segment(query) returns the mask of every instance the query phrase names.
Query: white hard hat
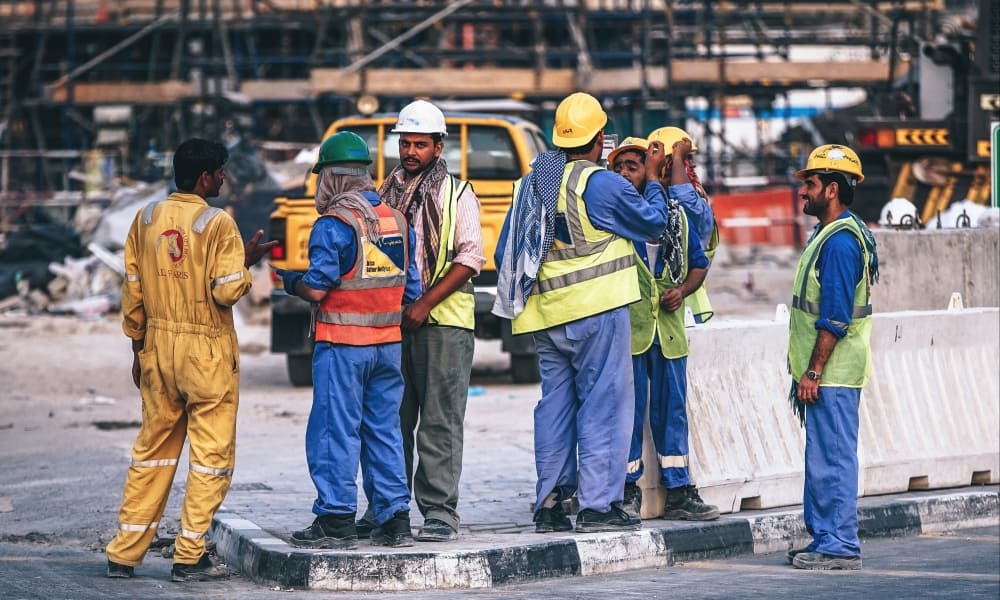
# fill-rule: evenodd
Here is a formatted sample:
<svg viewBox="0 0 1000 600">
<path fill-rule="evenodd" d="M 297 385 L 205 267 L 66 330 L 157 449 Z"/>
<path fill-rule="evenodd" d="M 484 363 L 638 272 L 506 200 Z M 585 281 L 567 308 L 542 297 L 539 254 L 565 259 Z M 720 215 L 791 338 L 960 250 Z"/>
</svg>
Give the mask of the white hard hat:
<svg viewBox="0 0 1000 600">
<path fill-rule="evenodd" d="M 879 225 L 886 227 L 907 228 L 918 228 L 918 219 L 916 206 L 906 198 L 898 197 L 891 200 L 883 206 L 880 214 Z"/>
<path fill-rule="evenodd" d="M 399 113 L 396 124 L 391 133 L 411 133 L 447 135 L 445 119 L 441 110 L 431 103 L 423 100 L 417 100 L 405 106 Z"/>
</svg>

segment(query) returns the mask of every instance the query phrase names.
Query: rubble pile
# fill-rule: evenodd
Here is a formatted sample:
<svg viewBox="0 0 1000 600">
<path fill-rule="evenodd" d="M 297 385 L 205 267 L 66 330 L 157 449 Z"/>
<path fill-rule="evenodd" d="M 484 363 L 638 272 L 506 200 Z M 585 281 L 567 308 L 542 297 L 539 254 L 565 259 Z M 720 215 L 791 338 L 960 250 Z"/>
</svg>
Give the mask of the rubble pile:
<svg viewBox="0 0 1000 600">
<path fill-rule="evenodd" d="M 71 222 L 61 223 L 41 211 L 29 212 L 30 220 L 0 234 L 0 312 L 70 314 L 92 319 L 120 308 L 120 291 L 124 273 L 123 244 L 135 215 L 147 204 L 166 198 L 172 190 L 172 181 L 117 183 L 105 202 L 83 202 L 75 208 Z M 274 198 L 303 183 L 311 165 L 307 157 L 278 162 L 264 161 L 250 145 L 241 140 L 229 144 L 230 158 L 227 164 L 227 184 L 219 198 L 208 199 L 210 204 L 223 208 L 234 217 L 244 239 L 249 239 L 257 229 L 266 229 Z M 254 271 L 255 287 L 247 302 L 256 306 L 267 303 L 268 275 L 265 267 Z"/>
</svg>

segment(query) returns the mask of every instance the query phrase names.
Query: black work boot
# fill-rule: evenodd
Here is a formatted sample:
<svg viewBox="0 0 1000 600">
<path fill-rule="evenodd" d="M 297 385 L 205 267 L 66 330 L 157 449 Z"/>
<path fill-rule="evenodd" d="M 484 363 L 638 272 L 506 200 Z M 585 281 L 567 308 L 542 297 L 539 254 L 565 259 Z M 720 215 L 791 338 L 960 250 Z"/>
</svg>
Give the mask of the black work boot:
<svg viewBox="0 0 1000 600">
<path fill-rule="evenodd" d="M 134 575 L 134 567 L 117 563 L 110 560 L 107 561 L 107 578 L 132 578 Z"/>
<path fill-rule="evenodd" d="M 626 482 L 624 490 L 624 498 L 622 504 L 622 508 L 631 516 L 640 518 L 642 497 L 642 493 L 641 489 L 636 482 Z"/>
<path fill-rule="evenodd" d="M 402 510 L 395 513 L 391 518 L 381 525 L 376 527 L 370 531 L 371 544 L 392 547 L 405 547 L 412 546 L 414 542 L 410 524 L 409 511 Z"/>
<path fill-rule="evenodd" d="M 295 547 L 321 549 L 337 549 L 344 550 L 357 548 L 357 535 L 354 522 L 355 514 L 346 514 L 344 515 L 323 515 L 316 518 L 308 528 L 294 532 L 291 536 L 291 544 Z"/>
<path fill-rule="evenodd" d="M 216 564 L 210 557 L 208 553 L 204 553 L 196 564 L 190 564 L 174 563 L 172 568 L 171 579 L 174 582 L 210 581 L 224 579 L 229 577 L 230 573 L 225 564 Z"/>
<path fill-rule="evenodd" d="M 641 520 L 628 514 L 618 505 L 612 504 L 609 511 L 603 513 L 590 509 L 583 509 L 577 514 L 576 527 L 576 533 L 587 533 L 617 531 L 633 531 L 641 528 Z"/>
<path fill-rule="evenodd" d="M 373 530 L 377 527 L 375 523 L 365 517 L 363 517 L 355 522 L 355 528 L 358 539 L 370 539 Z"/>
<path fill-rule="evenodd" d="M 663 518 L 671 520 L 682 520 L 705 521 L 718 519 L 720 515 L 718 507 L 705 504 L 693 485 L 689 485 L 668 489 L 665 504 Z"/>
<path fill-rule="evenodd" d="M 572 531 L 573 527 L 572 523 L 565 512 L 562 502 L 556 502 L 552 507 L 542 507 L 537 513 L 534 518 L 536 525 L 535 529 L 536 533 L 542 533 Z"/>
</svg>

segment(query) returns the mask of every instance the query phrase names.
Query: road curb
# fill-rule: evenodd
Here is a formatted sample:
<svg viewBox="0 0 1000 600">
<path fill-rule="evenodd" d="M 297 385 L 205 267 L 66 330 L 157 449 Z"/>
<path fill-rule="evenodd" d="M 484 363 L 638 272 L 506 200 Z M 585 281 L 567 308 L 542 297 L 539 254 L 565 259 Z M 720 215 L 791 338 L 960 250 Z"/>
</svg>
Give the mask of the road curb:
<svg viewBox="0 0 1000 600">
<path fill-rule="evenodd" d="M 338 591 L 395 591 L 437 589 L 486 588 L 505 584 L 567 576 L 594 575 L 673 565 L 677 561 L 712 559 L 783 551 L 809 542 L 799 509 L 755 514 L 740 513 L 707 523 L 683 523 L 657 527 L 665 521 L 647 521 L 641 531 L 603 534 L 489 535 L 483 540 L 470 535 L 459 538 L 468 549 L 459 549 L 454 545 L 418 544 L 412 548 L 342 551 L 299 549 L 236 514 L 220 512 L 213 521 L 212 535 L 217 551 L 231 566 L 258 583 L 286 588 Z M 995 488 L 990 490 L 910 497 L 863 498 L 859 507 L 859 533 L 862 539 L 919 534 L 950 529 L 995 525 L 1000 514 L 1000 495 Z"/>
</svg>

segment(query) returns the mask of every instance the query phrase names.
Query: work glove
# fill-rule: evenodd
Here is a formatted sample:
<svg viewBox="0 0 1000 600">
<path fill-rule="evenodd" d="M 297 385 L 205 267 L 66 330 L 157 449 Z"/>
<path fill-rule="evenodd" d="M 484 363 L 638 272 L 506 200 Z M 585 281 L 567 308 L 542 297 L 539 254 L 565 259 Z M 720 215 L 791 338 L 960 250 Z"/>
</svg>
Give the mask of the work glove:
<svg viewBox="0 0 1000 600">
<path fill-rule="evenodd" d="M 297 295 L 295 289 L 298 282 L 303 278 L 304 274 L 300 272 L 276 268 L 274 270 L 283 282 L 284 291 L 288 294 L 293 295 Z"/>
</svg>

